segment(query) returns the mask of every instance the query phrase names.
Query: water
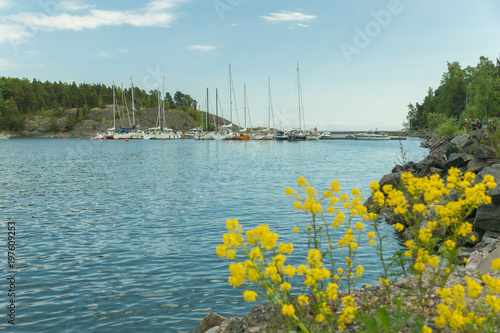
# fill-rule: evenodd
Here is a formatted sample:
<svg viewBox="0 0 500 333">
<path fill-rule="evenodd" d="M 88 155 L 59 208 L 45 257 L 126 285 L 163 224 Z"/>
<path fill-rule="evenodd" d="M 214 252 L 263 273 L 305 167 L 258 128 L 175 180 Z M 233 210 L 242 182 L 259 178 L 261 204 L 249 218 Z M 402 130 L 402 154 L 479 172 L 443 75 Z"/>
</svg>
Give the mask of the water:
<svg viewBox="0 0 500 333">
<path fill-rule="evenodd" d="M 306 216 L 294 210 L 292 200 L 285 195 L 284 189 L 289 186 L 297 188 L 296 179 L 303 175 L 314 186 L 323 191 L 334 178 L 341 182 L 341 190 L 347 192 L 356 186 L 367 194 L 370 181 L 377 181 L 393 168 L 402 153 L 398 141 L 362 141 L 340 140 L 309 142 L 251 142 L 139 141 L 91 141 L 87 139 L 12 139 L 0 141 L 0 215 L 2 240 L 7 238 L 7 222 L 16 222 L 16 328 L 23 331 L 110 332 L 192 332 L 205 315 L 213 311 L 225 316 L 246 314 L 254 304 L 243 302 L 242 289 L 234 289 L 227 284 L 228 263 L 216 256 L 215 247 L 221 244 L 227 218 L 237 218 L 247 230 L 265 222 L 280 235 L 280 241 L 295 243 L 297 255 L 291 263 L 301 263 L 304 257 L 304 243 L 290 231 L 295 225 L 303 229 L 308 223 Z M 361 284 L 373 284 L 381 272 L 372 253 L 360 247 L 360 262 L 366 269 Z M 419 147 L 419 139 L 402 140 L 405 151 L 412 160 L 418 161 L 427 155 L 427 150 Z M 12 329 L 7 323 L 6 278 L 8 269 L 6 261 L 2 259 L 2 318 L 0 329 Z M 399 246 L 395 239 L 387 249 L 391 252 Z M 7 256 L 7 246 L 3 245 L 3 257 Z"/>
</svg>

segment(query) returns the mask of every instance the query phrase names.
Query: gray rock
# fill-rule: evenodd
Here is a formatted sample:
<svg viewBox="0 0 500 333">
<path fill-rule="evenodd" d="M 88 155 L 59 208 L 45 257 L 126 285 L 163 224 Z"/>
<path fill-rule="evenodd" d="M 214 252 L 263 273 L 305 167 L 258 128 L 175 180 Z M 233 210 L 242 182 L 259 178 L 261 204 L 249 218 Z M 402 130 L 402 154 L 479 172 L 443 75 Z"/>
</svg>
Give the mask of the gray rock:
<svg viewBox="0 0 500 333">
<path fill-rule="evenodd" d="M 194 332 L 195 333 L 205 333 L 211 329 L 215 327 L 220 326 L 223 321 L 225 320 L 225 318 L 215 313 L 210 313 L 202 320 Z"/>
<path fill-rule="evenodd" d="M 462 151 L 464 151 L 464 148 L 473 143 L 473 141 L 468 133 L 463 133 L 459 135 L 457 135 L 452 141 L 451 139 L 451 143 L 455 145 Z"/>
<path fill-rule="evenodd" d="M 389 184 L 393 186 L 394 188 L 398 187 L 401 183 L 401 176 L 403 172 L 404 171 L 400 171 L 400 172 L 393 173 L 385 175 L 382 178 L 379 182 L 380 188 L 382 189 L 384 185 Z"/>
<path fill-rule="evenodd" d="M 481 182 L 484 178 L 484 176 L 489 174 L 494 176 L 495 181 L 500 184 L 500 164 L 494 164 L 494 165 L 487 167 L 486 167 L 477 174 L 476 182 Z"/>
<path fill-rule="evenodd" d="M 458 168 L 466 166 L 469 161 L 472 160 L 473 156 L 465 153 L 454 153 L 449 156 L 449 157 L 447 162 L 445 166 L 445 169 L 450 169 L 448 168 L 454 167 Z"/>
<path fill-rule="evenodd" d="M 448 158 L 451 154 L 455 153 L 459 153 L 460 151 L 457 145 L 450 142 L 445 145 L 446 153 L 446 157 Z"/>
<path fill-rule="evenodd" d="M 493 271 L 491 267 L 492 261 L 495 259 L 500 258 L 500 248 L 496 248 L 483 259 L 477 267 L 478 270 L 483 274 L 489 274 L 493 273 Z"/>
<path fill-rule="evenodd" d="M 496 153 L 495 152 L 493 149 L 483 144 L 480 144 L 478 148 L 474 151 L 474 156 L 478 158 L 485 159 L 489 159 L 494 158 Z"/>
<path fill-rule="evenodd" d="M 467 165 L 467 169 L 466 172 L 470 172 L 477 173 L 481 171 L 486 165 L 486 162 L 481 158 L 475 157 L 469 161 Z"/>
<path fill-rule="evenodd" d="M 487 231 L 500 232 L 500 206 L 491 204 L 481 206 L 477 209 L 476 214 L 474 226 L 479 229 Z"/>
<path fill-rule="evenodd" d="M 473 251 L 469 257 L 469 261 L 467 263 L 465 267 L 468 270 L 476 270 L 479 266 L 482 261 L 487 257 L 489 253 L 481 249 L 478 249 Z"/>
</svg>

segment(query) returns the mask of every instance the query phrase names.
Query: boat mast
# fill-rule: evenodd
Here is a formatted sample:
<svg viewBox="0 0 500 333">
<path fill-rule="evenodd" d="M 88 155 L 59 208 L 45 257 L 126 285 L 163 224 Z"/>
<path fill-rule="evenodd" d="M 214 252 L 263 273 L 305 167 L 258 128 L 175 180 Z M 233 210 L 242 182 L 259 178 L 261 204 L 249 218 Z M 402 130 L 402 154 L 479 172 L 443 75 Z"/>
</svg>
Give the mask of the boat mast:
<svg viewBox="0 0 500 333">
<path fill-rule="evenodd" d="M 299 68 L 299 63 L 297 60 L 297 72 L 298 90 L 298 98 L 299 116 L 299 128 L 300 132 L 302 130 L 301 125 L 302 122 L 301 117 L 301 109 L 300 86 Z"/>
<path fill-rule="evenodd" d="M 244 127 L 246 131 L 246 110 L 247 106 L 246 101 L 247 103 L 246 90 L 246 84 L 244 84 Z"/>
<path fill-rule="evenodd" d="M 207 107 L 205 120 L 207 132 L 208 132 L 208 122 L 209 106 L 209 90 L 207 87 Z"/>
<path fill-rule="evenodd" d="M 115 90 L 115 86 L 113 81 L 113 130 L 116 130 L 115 123 L 116 118 L 115 111 L 116 113 L 115 107 L 116 103 Z"/>
<path fill-rule="evenodd" d="M 218 102 L 217 104 L 218 98 L 218 90 L 216 87 L 216 132 L 218 132 Z"/>
<path fill-rule="evenodd" d="M 122 122 L 122 129 L 125 128 L 124 121 L 125 123 L 124 113 L 125 109 L 124 102 L 124 97 L 123 82 L 122 83 L 122 115 L 123 113 Z"/>
<path fill-rule="evenodd" d="M 129 79 L 131 80 L 132 92 L 132 108 L 133 118 L 133 122 L 132 127 L 136 126 L 135 125 L 135 111 L 134 94 L 134 87 L 132 77 Z"/>
<path fill-rule="evenodd" d="M 164 83 L 164 76 L 163 74 L 163 78 L 162 95 L 162 118 L 163 116 L 161 128 L 162 131 L 166 129 L 167 125 L 166 127 L 165 110 L 165 106 Z"/>
<path fill-rule="evenodd" d="M 229 64 L 229 82 L 230 88 L 229 92 L 230 98 L 230 120 L 231 124 L 233 124 L 232 115 L 232 83 L 231 68 L 231 64 Z"/>
</svg>

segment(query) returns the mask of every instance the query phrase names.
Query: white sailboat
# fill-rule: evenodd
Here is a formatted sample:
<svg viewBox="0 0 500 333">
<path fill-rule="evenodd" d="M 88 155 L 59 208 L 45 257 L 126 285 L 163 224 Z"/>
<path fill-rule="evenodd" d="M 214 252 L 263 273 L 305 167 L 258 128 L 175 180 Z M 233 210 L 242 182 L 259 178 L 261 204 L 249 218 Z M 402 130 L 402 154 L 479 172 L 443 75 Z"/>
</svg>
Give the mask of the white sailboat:
<svg viewBox="0 0 500 333">
<path fill-rule="evenodd" d="M 268 80 L 268 127 L 262 131 L 261 135 L 256 137 L 257 140 L 274 140 L 276 137 L 276 133 L 274 133 L 274 115 L 273 111 L 271 94 L 270 77 Z M 272 117 L 273 125 L 273 130 L 271 130 L 271 119 Z"/>
<path fill-rule="evenodd" d="M 307 139 L 306 134 L 302 129 L 302 124 L 304 121 L 304 127 L 305 129 L 305 124 L 303 112 L 303 103 L 301 93 L 300 79 L 299 72 L 299 64 L 297 61 L 297 71 L 298 93 L 298 98 L 299 120 L 299 129 L 293 129 L 289 132 L 288 136 L 288 140 L 291 141 L 303 141 Z"/>
</svg>

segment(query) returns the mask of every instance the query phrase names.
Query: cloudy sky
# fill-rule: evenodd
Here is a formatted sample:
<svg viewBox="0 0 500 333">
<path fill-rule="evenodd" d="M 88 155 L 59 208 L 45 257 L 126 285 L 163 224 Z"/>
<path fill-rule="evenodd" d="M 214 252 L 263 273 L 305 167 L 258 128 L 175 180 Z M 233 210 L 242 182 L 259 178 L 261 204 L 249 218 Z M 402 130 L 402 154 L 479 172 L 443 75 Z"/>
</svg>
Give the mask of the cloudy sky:
<svg viewBox="0 0 500 333">
<path fill-rule="evenodd" d="M 481 54 L 493 60 L 500 56 L 500 2 L 496 0 L 473 1 L 459 0 L 432 1 L 428 0 L 328 0 L 314 1 L 292 0 L 154 0 L 150 1 L 114 0 L 103 1 L 87 0 L 0 0 L 0 75 L 4 76 L 53 81 L 100 83 L 130 86 L 132 77 L 135 85 L 148 91 L 161 88 L 165 76 L 165 90 L 174 93 L 178 90 L 190 95 L 205 107 L 206 91 L 208 87 L 211 111 L 215 109 L 215 90 L 218 89 L 223 115 L 229 119 L 229 64 L 231 64 L 238 114 L 232 113 L 233 121 L 243 123 L 243 85 L 246 85 L 249 112 L 252 125 L 266 126 L 268 121 L 268 78 L 270 78 L 276 127 L 298 127 L 297 76 L 297 61 L 300 66 L 300 78 L 306 125 L 323 130 L 337 130 L 400 129 L 407 114 L 407 104 L 422 101 L 429 87 L 437 88 L 448 62 L 457 61 L 464 67 L 477 65 Z"/>
</svg>

